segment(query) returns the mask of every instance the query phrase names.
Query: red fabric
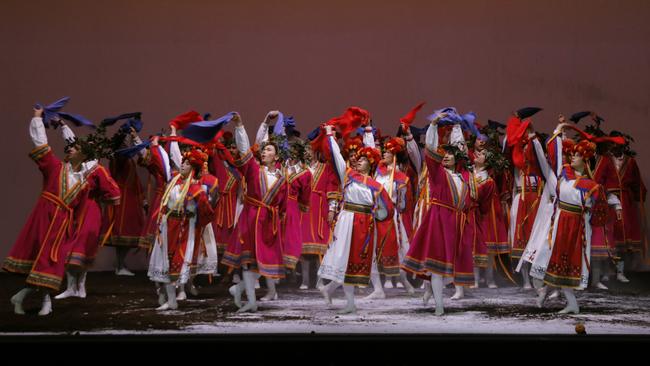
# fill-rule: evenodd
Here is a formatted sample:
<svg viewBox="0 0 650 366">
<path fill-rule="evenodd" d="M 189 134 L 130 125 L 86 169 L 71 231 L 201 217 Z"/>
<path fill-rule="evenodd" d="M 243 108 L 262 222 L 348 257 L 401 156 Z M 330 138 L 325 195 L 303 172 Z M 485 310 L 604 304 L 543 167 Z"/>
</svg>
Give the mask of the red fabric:
<svg viewBox="0 0 650 366">
<path fill-rule="evenodd" d="M 74 223 L 76 230 L 67 264 L 84 268 L 91 264 L 95 257 L 102 239 L 100 235 L 102 220 L 102 214 L 98 202 L 111 204 L 120 199 L 121 194 L 117 184 L 103 166 L 98 165 L 86 176 L 86 188 L 79 194 L 81 201 L 79 205 L 75 210 Z"/>
<path fill-rule="evenodd" d="M 142 229 L 145 225 L 145 219 L 143 205 L 143 190 L 137 172 L 136 162 L 130 158 L 117 157 L 109 162 L 110 173 L 118 185 L 122 194 L 122 197 L 119 205 L 115 206 L 115 215 L 110 238 L 105 245 L 113 246 L 138 247 L 141 237 Z M 104 215 L 102 233 L 103 235 L 110 226 L 109 215 Z"/>
<path fill-rule="evenodd" d="M 311 195 L 312 175 L 308 168 L 296 174 L 291 175 L 288 179 L 288 197 L 286 205 L 286 212 L 284 226 L 283 255 L 285 266 L 290 269 L 294 269 L 299 258 L 302 253 L 303 237 L 301 221 L 305 218 L 304 213 L 308 213 L 310 203 Z"/>
<path fill-rule="evenodd" d="M 513 163 L 517 168 L 522 169 L 524 168 L 525 160 L 523 149 L 524 142 L 527 138 L 526 131 L 530 124 L 530 120 L 523 121 L 513 115 L 508 121 L 506 129 L 507 139 L 507 146 L 512 149 L 512 157 Z"/>
<path fill-rule="evenodd" d="M 160 154 L 158 147 L 152 146 L 147 157 L 141 164 L 145 167 L 152 178 L 154 183 L 152 196 L 149 197 L 148 202 L 149 206 L 146 219 L 146 223 L 143 227 L 139 246 L 148 250 L 153 245 L 158 228 L 157 221 L 160 210 L 161 202 L 166 184 L 166 177 L 163 165 L 164 163 Z"/>
<path fill-rule="evenodd" d="M 203 121 L 202 116 L 197 112 L 192 110 L 179 115 L 170 121 L 170 126 L 174 126 L 177 130 L 181 130 L 190 124 L 194 122 Z"/>
<path fill-rule="evenodd" d="M 418 111 L 422 108 L 425 103 L 426 102 L 421 102 L 404 116 L 400 119 L 400 123 L 402 123 L 406 125 L 406 127 L 410 127 L 410 126 L 415 118 Z"/>
<path fill-rule="evenodd" d="M 328 200 L 336 198 L 340 193 L 340 184 L 331 164 L 323 163 L 318 163 L 314 169 L 311 189 L 309 211 L 308 213 L 303 213 L 302 224 L 303 247 L 302 254 L 324 255 L 331 240 L 331 229 L 328 221 L 329 205 Z"/>
<path fill-rule="evenodd" d="M 607 136 L 597 137 L 587 133 L 572 125 L 567 125 L 566 127 L 571 129 L 577 132 L 585 139 L 592 142 L 597 143 L 609 142 L 621 145 L 625 145 L 625 139 L 621 136 L 611 137 Z"/>
</svg>

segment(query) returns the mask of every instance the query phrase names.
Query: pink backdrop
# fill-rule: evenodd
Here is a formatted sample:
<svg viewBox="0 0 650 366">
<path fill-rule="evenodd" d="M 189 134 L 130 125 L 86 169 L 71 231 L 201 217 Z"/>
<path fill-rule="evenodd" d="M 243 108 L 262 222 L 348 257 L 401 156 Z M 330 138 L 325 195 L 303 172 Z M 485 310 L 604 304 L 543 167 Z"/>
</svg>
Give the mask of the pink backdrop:
<svg viewBox="0 0 650 366">
<path fill-rule="evenodd" d="M 546 109 L 534 118 L 536 128 L 551 132 L 558 114 L 593 109 L 606 119 L 604 127 L 624 130 L 635 136 L 643 176 L 649 182 L 650 147 L 642 143 L 650 137 L 648 94 L 650 87 L 650 1 L 548 1 L 423 1 L 403 0 L 399 2 L 359 1 L 229 1 L 38 1 L 4 0 L 0 14 L 1 73 L 0 100 L 4 128 L 0 148 L 7 174 L 1 183 L 5 198 L 0 228 L 5 235 L 0 247 L 0 258 L 6 255 L 36 199 L 40 186 L 39 172 L 26 156 L 32 146 L 27 131 L 33 102 L 50 102 L 66 94 L 72 97 L 68 110 L 97 119 L 125 112 L 142 111 L 146 135 L 161 129 L 172 116 L 190 109 L 220 115 L 233 109 L 241 112 L 251 135 L 268 110 L 277 109 L 295 116 L 303 133 L 352 104 L 369 109 L 378 127 L 394 132 L 397 119 L 420 100 L 428 101 L 417 125 L 423 125 L 423 114 L 450 104 L 465 112 L 473 109 L 481 120 L 489 118 L 504 121 L 514 108 L 537 105 Z M 110 268 L 112 250 L 102 251 L 97 268 Z M 58 131 L 50 131 L 50 138 L 58 153 L 62 146 Z"/>
</svg>

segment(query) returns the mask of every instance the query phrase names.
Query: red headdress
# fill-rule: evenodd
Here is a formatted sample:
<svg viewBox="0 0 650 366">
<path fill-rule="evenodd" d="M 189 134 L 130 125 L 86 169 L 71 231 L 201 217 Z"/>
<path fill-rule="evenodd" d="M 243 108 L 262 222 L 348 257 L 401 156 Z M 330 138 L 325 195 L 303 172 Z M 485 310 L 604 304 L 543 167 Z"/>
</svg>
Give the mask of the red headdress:
<svg viewBox="0 0 650 366">
<path fill-rule="evenodd" d="M 360 136 L 356 135 L 358 136 L 350 137 L 346 140 L 345 139 L 344 145 L 342 150 L 344 155 L 349 156 L 349 154 L 353 154 L 357 152 L 359 149 L 363 147 L 363 142 Z"/>
<path fill-rule="evenodd" d="M 390 139 L 384 143 L 384 149 L 390 152 L 394 155 L 395 155 L 405 150 L 406 144 L 403 138 L 395 137 Z"/>
<path fill-rule="evenodd" d="M 208 154 L 200 148 L 194 148 L 188 151 L 183 154 L 184 160 L 188 161 L 192 167 L 202 169 L 208 160 Z"/>
<path fill-rule="evenodd" d="M 381 155 L 378 149 L 369 147 L 366 146 L 358 150 L 356 156 L 357 154 L 357 159 L 364 157 L 368 160 L 371 166 L 371 170 L 374 170 L 381 159 Z"/>
<path fill-rule="evenodd" d="M 573 152 L 576 153 L 580 154 L 583 158 L 583 159 L 587 160 L 591 158 L 595 155 L 596 148 L 596 144 L 590 141 L 586 140 L 581 140 L 573 146 Z"/>
</svg>

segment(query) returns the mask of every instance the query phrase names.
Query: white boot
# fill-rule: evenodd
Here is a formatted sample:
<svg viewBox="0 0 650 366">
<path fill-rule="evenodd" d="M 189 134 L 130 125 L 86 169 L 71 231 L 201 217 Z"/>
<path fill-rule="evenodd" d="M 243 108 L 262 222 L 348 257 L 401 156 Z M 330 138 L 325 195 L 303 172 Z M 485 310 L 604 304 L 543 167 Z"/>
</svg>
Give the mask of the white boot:
<svg viewBox="0 0 650 366">
<path fill-rule="evenodd" d="M 276 300 L 278 299 L 278 295 L 276 290 L 275 281 L 277 280 L 267 277 L 265 277 L 268 290 L 267 294 L 260 299 L 260 301 L 267 301 Z"/>
<path fill-rule="evenodd" d="M 394 288 L 391 278 L 387 277 L 385 282 L 384 283 L 383 287 L 387 288 L 387 289 L 391 288 L 390 289 Z M 373 286 L 374 288 L 374 285 Z"/>
<path fill-rule="evenodd" d="M 319 278 L 316 284 L 316 288 L 320 290 L 325 286 L 323 282 L 322 278 Z"/>
<path fill-rule="evenodd" d="M 115 270 L 115 274 L 119 276 L 134 276 L 136 275 L 125 267 L 124 268 L 118 269 Z"/>
<path fill-rule="evenodd" d="M 166 292 L 164 288 L 164 285 L 159 284 L 161 283 L 156 282 L 155 284 L 156 286 L 156 292 L 158 296 L 158 302 L 160 306 L 164 305 L 167 301 L 166 296 Z"/>
<path fill-rule="evenodd" d="M 176 297 L 176 300 L 179 301 L 183 301 L 187 299 L 187 295 L 186 295 L 184 287 L 185 287 L 185 284 L 180 284 L 180 285 L 178 288 L 178 293 Z"/>
<path fill-rule="evenodd" d="M 442 276 L 438 275 L 431 275 L 431 285 L 434 298 L 436 303 L 436 307 L 435 314 L 436 316 L 440 316 L 444 314 L 443 297 L 443 281 Z"/>
<path fill-rule="evenodd" d="M 628 283 L 631 281 L 629 281 L 624 274 L 624 263 L 623 261 L 619 261 L 616 265 L 617 271 L 617 280 L 623 283 Z"/>
<path fill-rule="evenodd" d="M 65 298 L 78 296 L 77 294 L 77 290 L 75 285 L 76 281 L 76 278 L 68 271 L 66 271 L 66 273 L 67 287 L 65 291 L 54 297 L 56 299 L 65 299 Z"/>
<path fill-rule="evenodd" d="M 155 309 L 158 311 L 173 310 L 178 308 L 178 306 L 176 298 L 176 285 L 174 284 L 167 284 L 165 285 L 165 289 L 167 300 L 167 302 Z"/>
<path fill-rule="evenodd" d="M 243 270 L 243 277 L 245 288 L 246 295 L 248 299 L 248 303 L 236 311 L 239 313 L 244 312 L 256 312 L 257 308 L 255 290 L 255 283 L 257 283 L 259 278 L 257 274 L 253 272 L 248 270 Z"/>
<path fill-rule="evenodd" d="M 371 282 L 373 286 L 373 292 L 369 295 L 364 298 L 364 300 L 383 299 L 387 298 L 383 289 L 381 280 L 380 276 L 378 272 L 373 272 L 375 273 L 371 273 Z"/>
<path fill-rule="evenodd" d="M 530 263 L 526 262 L 525 261 L 522 265 L 521 274 L 522 272 L 523 284 L 523 289 L 532 289 L 532 288 L 529 275 L 530 267 Z"/>
<path fill-rule="evenodd" d="M 259 282 L 259 278 L 255 281 L 254 286 L 255 289 L 260 289 L 261 287 L 261 286 Z"/>
<path fill-rule="evenodd" d="M 193 296 L 197 296 L 199 295 L 199 291 L 198 290 L 195 286 L 193 282 L 196 276 L 191 276 L 187 283 L 185 284 L 186 290 L 186 292 L 188 292 Z"/>
<path fill-rule="evenodd" d="M 25 313 L 22 307 L 22 303 L 25 297 L 30 293 L 34 291 L 34 289 L 29 287 L 27 287 L 22 289 L 13 296 L 10 300 L 10 301 L 14 306 L 14 312 L 15 314 L 24 315 Z"/>
<path fill-rule="evenodd" d="M 604 290 L 608 290 L 607 286 L 606 286 L 600 281 L 601 275 L 601 267 L 602 263 L 598 262 L 592 261 L 591 283 L 592 286 L 598 289 Z"/>
<path fill-rule="evenodd" d="M 451 298 L 451 300 L 458 300 L 464 298 L 464 287 L 459 285 L 455 285 L 455 293 Z"/>
<path fill-rule="evenodd" d="M 537 293 L 538 295 L 536 300 L 536 304 L 538 308 L 542 308 L 548 291 L 548 287 L 546 286 L 544 286 L 540 288 L 537 288 Z"/>
<path fill-rule="evenodd" d="M 413 286 L 410 283 L 407 278 L 406 272 L 402 270 L 400 270 L 400 281 L 403 285 L 409 295 L 413 295 L 415 294 L 415 290 Z"/>
<path fill-rule="evenodd" d="M 245 287 L 243 282 L 239 282 L 229 288 L 229 292 L 233 297 L 234 304 L 238 307 L 236 308 L 241 308 L 242 306 L 241 297 L 244 287 Z"/>
<path fill-rule="evenodd" d="M 85 282 L 86 284 L 87 271 L 85 270 L 83 271 L 82 271 L 78 277 L 78 291 L 77 293 L 78 297 L 82 298 L 86 298 L 86 291 Z"/>
<path fill-rule="evenodd" d="M 332 305 L 332 301 L 331 297 L 334 292 L 340 285 L 341 284 L 334 281 L 330 281 L 327 285 L 322 286 L 319 290 L 323 294 L 325 301 L 328 306 Z"/>
<path fill-rule="evenodd" d="M 564 296 L 567 300 L 567 306 L 558 313 L 561 314 L 566 314 L 570 313 L 577 314 L 579 313 L 579 309 L 576 298 L 573 292 L 573 289 L 569 288 L 563 288 L 563 292 Z"/>
<path fill-rule="evenodd" d="M 347 302 L 346 307 L 336 313 L 340 314 L 352 314 L 356 313 L 356 307 L 354 301 L 354 286 L 352 285 L 343 285 L 343 288 Z"/>
<path fill-rule="evenodd" d="M 498 288 L 498 287 L 495 282 L 494 275 L 495 259 L 495 255 L 489 255 L 488 260 L 488 265 L 485 272 L 488 288 L 495 289 L 493 288 Z"/>
<path fill-rule="evenodd" d="M 51 300 L 50 295 L 46 293 L 44 296 L 42 306 L 39 312 L 38 313 L 39 316 L 44 316 L 49 314 L 52 313 L 52 304 Z"/>
<path fill-rule="evenodd" d="M 301 267 L 302 279 L 301 284 L 299 288 L 301 290 L 306 290 L 309 288 L 310 278 L 309 273 L 310 275 L 309 261 L 307 258 L 301 257 L 300 259 Z"/>
<path fill-rule="evenodd" d="M 423 281 L 423 284 L 425 284 L 425 290 L 423 296 L 423 302 L 424 306 L 427 306 L 429 301 L 433 294 L 433 292 L 431 284 L 429 281 Z"/>
<path fill-rule="evenodd" d="M 475 289 L 481 287 L 479 286 L 480 274 L 480 268 L 478 267 L 474 267 L 473 269 L 475 282 L 474 280 L 474 285 L 470 286 L 470 289 Z"/>
</svg>

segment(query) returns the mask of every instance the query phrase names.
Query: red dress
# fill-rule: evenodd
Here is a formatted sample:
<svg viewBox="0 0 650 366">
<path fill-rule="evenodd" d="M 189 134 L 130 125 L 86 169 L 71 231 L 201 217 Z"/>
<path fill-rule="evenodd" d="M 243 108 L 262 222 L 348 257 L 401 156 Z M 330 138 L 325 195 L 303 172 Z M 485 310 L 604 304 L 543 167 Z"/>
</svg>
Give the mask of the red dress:
<svg viewBox="0 0 650 366">
<path fill-rule="evenodd" d="M 283 258 L 285 266 L 289 269 L 294 269 L 299 258 L 302 253 L 303 238 L 302 229 L 302 219 L 309 220 L 309 206 L 311 197 L 312 173 L 304 167 L 300 172 L 292 174 L 288 177 L 288 192 L 286 206 L 286 213 L 284 225 L 283 250 Z"/>
<path fill-rule="evenodd" d="M 109 166 L 111 175 L 117 183 L 122 193 L 122 199 L 119 205 L 115 206 L 113 212 L 109 213 L 106 217 L 112 224 L 112 230 L 106 245 L 112 246 L 131 247 L 131 248 L 138 247 L 142 233 L 143 227 L 145 227 L 145 218 L 143 206 L 143 194 L 141 184 L 137 172 L 137 165 L 133 158 L 119 157 L 110 161 Z"/>
<path fill-rule="evenodd" d="M 168 157 L 165 159 L 167 153 L 163 150 L 161 146 L 152 146 L 144 160 L 140 162 L 148 171 L 154 182 L 153 195 L 149 201 L 149 207 L 145 224 L 140 235 L 140 239 L 139 246 L 148 250 L 150 250 L 154 242 L 158 228 L 157 221 L 160 210 L 161 201 L 168 178 L 170 177 Z"/>
<path fill-rule="evenodd" d="M 227 246 L 235 231 L 236 211 L 238 196 L 238 191 L 240 190 L 242 182 L 242 176 L 236 167 L 219 158 L 217 154 L 213 154 L 211 164 L 209 165 L 211 173 L 217 177 L 219 185 L 219 202 L 216 207 L 215 218 L 213 222 L 213 226 L 218 252 L 223 253 Z"/>
<path fill-rule="evenodd" d="M 467 211 L 470 201 L 469 187 L 465 178 L 459 190 L 456 185 L 451 175 L 441 164 L 443 156 L 426 148 L 425 153 L 425 161 L 428 173 L 429 201 L 429 207 L 424 216 L 421 224 L 417 230 L 401 268 L 409 272 L 419 275 L 427 276 L 432 273 L 448 277 L 454 277 L 454 281 L 460 284 L 473 284 L 473 271 L 471 267 L 471 246 L 469 253 L 470 263 L 469 268 L 455 269 L 457 250 L 466 229 Z"/>
<path fill-rule="evenodd" d="M 86 187 L 80 194 L 81 200 L 79 204 L 75 209 L 74 222 L 76 232 L 72 240 L 73 244 L 66 265 L 87 268 L 94 260 L 103 238 L 100 235 L 102 220 L 102 213 L 100 208 L 98 202 L 106 203 L 110 204 L 120 198 L 120 193 L 119 188 L 106 169 L 100 165 L 95 165 L 86 175 Z"/>
<path fill-rule="evenodd" d="M 638 166 L 634 158 L 627 156 L 621 167 L 617 172 L 618 184 L 607 191 L 618 195 L 622 208 L 622 220 L 616 221 L 614 227 L 616 246 L 629 251 L 641 251 L 642 237 L 641 227 L 646 224 L 641 222 L 640 207 L 645 202 L 646 192 L 646 188 L 642 180 Z"/>
<path fill-rule="evenodd" d="M 340 185 L 337 177 L 330 164 L 318 162 L 314 168 L 310 168 L 312 175 L 311 189 L 309 206 L 310 208 L 309 212 L 303 213 L 302 226 L 302 235 L 303 239 L 302 250 L 302 254 L 307 255 L 322 255 L 326 252 L 331 239 L 331 228 L 327 220 L 329 211 L 329 200 L 340 200 Z"/>
<path fill-rule="evenodd" d="M 37 164 L 43 176 L 43 189 L 35 207 L 26 222 L 3 265 L 3 269 L 11 272 L 24 274 L 28 275 L 26 282 L 32 285 L 57 290 L 59 289 L 65 270 L 65 263 L 75 243 L 73 239 L 75 234 L 75 210 L 83 200 L 84 194 L 79 193 L 101 191 L 104 187 L 109 186 L 108 182 L 102 182 L 104 174 L 96 174 L 88 180 L 69 187 L 67 183 L 69 164 L 64 164 L 53 154 L 49 145 L 42 145 L 31 151 L 30 156 Z M 114 191 L 103 196 L 114 201 L 119 200 Z"/>
<path fill-rule="evenodd" d="M 245 179 L 246 189 L 243 208 L 236 227 L 238 240 L 230 240 L 222 261 L 225 266 L 236 268 L 247 265 L 251 271 L 257 272 L 264 277 L 277 279 L 285 277 L 285 268 L 282 255 L 282 234 L 280 218 L 280 213 L 286 206 L 286 179 L 282 175 L 270 186 L 268 187 L 266 173 L 254 157 L 250 149 L 243 157 L 234 163 Z"/>
</svg>

